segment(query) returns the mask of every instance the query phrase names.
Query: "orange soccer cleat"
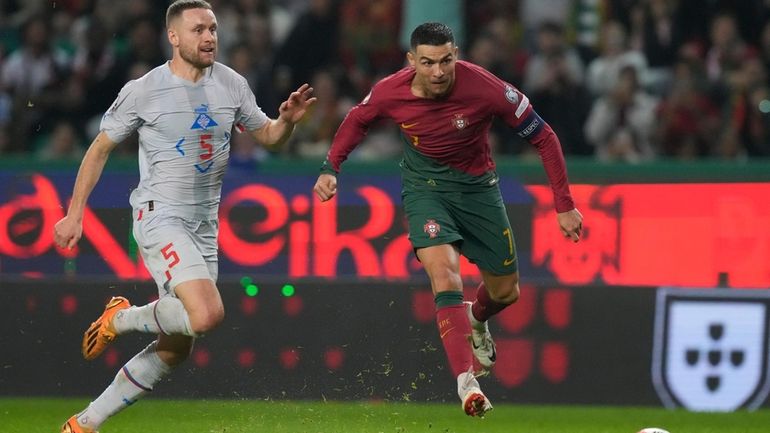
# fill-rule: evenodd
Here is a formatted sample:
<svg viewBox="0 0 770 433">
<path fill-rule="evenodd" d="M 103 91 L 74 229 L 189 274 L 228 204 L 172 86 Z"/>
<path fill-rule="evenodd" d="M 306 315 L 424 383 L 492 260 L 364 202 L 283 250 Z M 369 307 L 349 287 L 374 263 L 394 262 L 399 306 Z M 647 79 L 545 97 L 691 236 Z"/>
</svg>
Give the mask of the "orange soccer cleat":
<svg viewBox="0 0 770 433">
<path fill-rule="evenodd" d="M 74 415 L 68 419 L 64 424 L 61 429 L 61 433 L 99 433 L 96 431 L 81 427 L 77 420 L 77 415 Z"/>
<path fill-rule="evenodd" d="M 129 301 L 123 297 L 120 296 L 112 298 L 106 305 L 104 311 L 100 317 L 90 325 L 84 335 L 82 346 L 82 354 L 86 360 L 92 360 L 99 356 L 106 348 L 109 344 L 113 342 L 117 336 L 116 331 L 112 328 L 111 323 L 116 313 L 131 306 Z"/>
</svg>

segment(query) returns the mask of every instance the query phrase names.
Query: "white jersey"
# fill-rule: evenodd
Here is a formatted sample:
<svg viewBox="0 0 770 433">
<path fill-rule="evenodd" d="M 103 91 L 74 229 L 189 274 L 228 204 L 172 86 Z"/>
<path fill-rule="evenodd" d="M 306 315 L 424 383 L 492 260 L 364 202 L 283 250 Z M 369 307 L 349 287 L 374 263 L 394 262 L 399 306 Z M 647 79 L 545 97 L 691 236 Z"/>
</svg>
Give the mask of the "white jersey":
<svg viewBox="0 0 770 433">
<path fill-rule="evenodd" d="M 250 131 L 263 127 L 270 119 L 258 106 L 245 78 L 226 66 L 218 62 L 207 69 L 203 78 L 194 83 L 172 74 L 168 61 L 138 79 L 127 83 L 103 118 L 100 129 L 117 144 L 138 129 L 140 182 L 131 195 L 130 202 L 135 209 L 143 208 L 151 200 L 154 207 L 176 216 L 199 219 L 216 219 L 221 195 L 222 180 L 228 164 L 231 132 L 236 124 Z"/>
</svg>

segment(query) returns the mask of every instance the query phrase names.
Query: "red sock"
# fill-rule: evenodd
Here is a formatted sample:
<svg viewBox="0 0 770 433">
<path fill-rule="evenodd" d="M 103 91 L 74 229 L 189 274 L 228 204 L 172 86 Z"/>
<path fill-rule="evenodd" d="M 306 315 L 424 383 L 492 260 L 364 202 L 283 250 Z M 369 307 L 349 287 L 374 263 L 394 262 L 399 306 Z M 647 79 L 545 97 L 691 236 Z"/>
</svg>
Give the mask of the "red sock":
<svg viewBox="0 0 770 433">
<path fill-rule="evenodd" d="M 471 347 L 468 340 L 471 330 L 464 304 L 439 307 L 436 312 L 437 322 L 440 335 L 448 361 L 450 369 L 454 377 L 466 372 L 473 366 L 473 355 Z"/>
<path fill-rule="evenodd" d="M 474 317 L 479 321 L 485 321 L 494 315 L 498 313 L 510 305 L 497 302 L 492 300 L 483 282 L 481 282 L 477 290 L 477 297 L 472 306 L 472 312 Z"/>
</svg>

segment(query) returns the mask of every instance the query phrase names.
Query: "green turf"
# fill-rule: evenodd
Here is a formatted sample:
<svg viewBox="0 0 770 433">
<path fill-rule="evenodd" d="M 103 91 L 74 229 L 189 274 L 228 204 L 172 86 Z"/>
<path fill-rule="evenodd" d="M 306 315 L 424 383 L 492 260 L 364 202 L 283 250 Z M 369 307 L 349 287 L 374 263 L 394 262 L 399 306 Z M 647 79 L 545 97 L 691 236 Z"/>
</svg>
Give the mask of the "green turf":
<svg viewBox="0 0 770 433">
<path fill-rule="evenodd" d="M 204 400 L 192 401 L 146 399 L 109 420 L 101 429 L 101 433 L 133 432 L 150 433 L 254 433 L 258 432 L 275 433 L 464 433 L 550 433 L 636 433 L 640 428 L 653 426 L 665 428 L 672 433 L 696 432 L 701 433 L 764 433 L 770 431 L 770 411 L 723 413 L 694 413 L 653 408 L 567 406 L 498 405 L 485 419 L 473 419 L 464 415 L 458 404 L 328 402 Z M 20 399 L 0 398 L 0 433 L 19 433 L 58 432 L 63 421 L 86 404 L 87 400 L 65 399 Z"/>
</svg>

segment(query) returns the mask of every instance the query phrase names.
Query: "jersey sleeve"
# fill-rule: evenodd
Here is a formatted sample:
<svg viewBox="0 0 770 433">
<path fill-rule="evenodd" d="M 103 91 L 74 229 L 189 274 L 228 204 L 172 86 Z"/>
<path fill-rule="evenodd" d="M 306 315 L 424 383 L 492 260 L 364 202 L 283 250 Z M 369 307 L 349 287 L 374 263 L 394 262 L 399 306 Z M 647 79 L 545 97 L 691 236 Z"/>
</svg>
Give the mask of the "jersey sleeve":
<svg viewBox="0 0 770 433">
<path fill-rule="evenodd" d="M 368 132 L 371 125 L 382 117 L 380 110 L 381 101 L 380 100 L 377 86 L 375 86 L 369 94 L 358 104 L 349 111 L 336 132 L 326 158 L 321 169 L 322 172 L 335 174 L 339 172 L 342 163 L 346 160 L 348 156 L 362 141 Z"/>
<path fill-rule="evenodd" d="M 235 121 L 236 125 L 242 125 L 246 130 L 251 131 L 262 128 L 269 120 L 269 118 L 258 105 L 254 94 L 249 87 L 247 81 L 242 76 L 238 83 L 238 100 L 240 104 L 235 117 Z"/>
<path fill-rule="evenodd" d="M 539 116 L 530 103 L 526 95 L 508 83 L 501 81 L 501 89 L 493 99 L 496 112 L 520 137 L 526 140 L 536 148 L 549 181 L 554 197 L 554 201 L 557 212 L 565 212 L 575 208 L 573 200 L 570 193 L 566 165 L 559 139 L 550 126 Z"/>
<path fill-rule="evenodd" d="M 140 127 L 142 123 L 140 115 L 139 117 L 137 100 L 139 91 L 137 80 L 131 80 L 121 90 L 116 99 L 101 119 L 100 131 L 104 132 L 113 142 L 120 143 L 134 131 Z"/>
</svg>

